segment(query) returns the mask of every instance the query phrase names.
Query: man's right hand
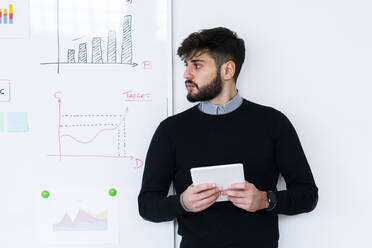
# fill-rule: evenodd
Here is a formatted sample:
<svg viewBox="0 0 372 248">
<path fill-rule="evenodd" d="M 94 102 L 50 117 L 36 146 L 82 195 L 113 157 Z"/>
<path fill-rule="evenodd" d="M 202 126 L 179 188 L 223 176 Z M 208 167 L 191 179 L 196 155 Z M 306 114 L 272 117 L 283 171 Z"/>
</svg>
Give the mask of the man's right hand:
<svg viewBox="0 0 372 248">
<path fill-rule="evenodd" d="M 194 212 L 199 212 L 209 207 L 213 204 L 214 204 L 217 199 L 220 195 L 221 189 L 215 186 L 217 185 L 213 184 L 200 184 L 200 185 L 193 186 L 195 185 L 190 185 L 184 192 L 182 196 L 182 200 L 184 204 L 184 205 L 189 211 Z"/>
</svg>

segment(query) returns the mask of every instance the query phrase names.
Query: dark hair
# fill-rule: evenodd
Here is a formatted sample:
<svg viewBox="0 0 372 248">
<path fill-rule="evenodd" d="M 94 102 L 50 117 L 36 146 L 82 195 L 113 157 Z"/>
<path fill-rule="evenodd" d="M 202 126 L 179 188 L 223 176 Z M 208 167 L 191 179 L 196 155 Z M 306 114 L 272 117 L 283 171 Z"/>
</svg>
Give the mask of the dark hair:
<svg viewBox="0 0 372 248">
<path fill-rule="evenodd" d="M 183 61 L 190 56 L 194 56 L 197 52 L 207 52 L 215 61 L 218 71 L 222 65 L 231 59 L 236 65 L 234 77 L 235 83 L 238 76 L 245 58 L 245 51 L 244 40 L 238 37 L 235 32 L 223 27 L 219 27 L 211 29 L 205 29 L 191 34 L 184 40 L 180 46 L 177 51 L 178 57 L 179 55 Z"/>
</svg>

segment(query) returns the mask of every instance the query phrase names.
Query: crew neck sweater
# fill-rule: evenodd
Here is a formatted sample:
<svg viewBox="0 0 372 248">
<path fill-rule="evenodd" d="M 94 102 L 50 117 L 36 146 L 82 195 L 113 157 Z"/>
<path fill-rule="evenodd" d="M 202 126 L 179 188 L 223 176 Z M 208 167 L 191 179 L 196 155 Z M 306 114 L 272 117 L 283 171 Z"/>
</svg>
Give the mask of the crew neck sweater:
<svg viewBox="0 0 372 248">
<path fill-rule="evenodd" d="M 212 115 L 201 112 L 197 105 L 179 114 L 169 117 L 160 124 L 154 134 L 149 147 L 145 163 L 142 185 L 138 200 L 140 214 L 144 219 L 154 222 L 170 221 L 177 218 L 179 226 L 178 232 L 182 237 L 181 247 L 187 248 L 230 247 L 261 247 L 276 247 L 279 238 L 278 221 L 278 214 L 293 215 L 311 211 L 315 208 L 318 197 L 318 189 L 315 184 L 313 176 L 296 132 L 294 128 L 286 116 L 273 108 L 260 105 L 243 99 L 242 103 L 235 111 L 222 115 Z M 224 202 L 217 202 L 208 208 L 198 213 L 188 212 L 183 208 L 179 200 L 179 195 L 185 191 L 192 183 L 190 169 L 196 167 L 227 164 L 243 163 L 245 180 L 254 184 L 258 190 L 271 190 L 275 192 L 277 197 L 277 204 L 273 211 L 269 212 L 262 210 L 251 212 L 238 208 L 228 201 Z M 287 186 L 286 190 L 277 191 L 276 187 L 279 175 L 283 176 Z M 168 195 L 169 188 L 172 181 L 175 189 L 175 195 Z"/>
</svg>

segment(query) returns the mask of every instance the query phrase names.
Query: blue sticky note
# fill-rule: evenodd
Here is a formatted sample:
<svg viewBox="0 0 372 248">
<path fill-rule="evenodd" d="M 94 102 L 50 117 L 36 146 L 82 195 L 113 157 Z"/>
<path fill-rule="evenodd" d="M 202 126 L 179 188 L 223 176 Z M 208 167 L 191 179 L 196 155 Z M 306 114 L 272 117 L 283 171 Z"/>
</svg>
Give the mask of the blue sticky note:
<svg viewBox="0 0 372 248">
<path fill-rule="evenodd" d="M 28 132 L 29 130 L 28 120 L 27 116 L 27 112 L 8 112 L 7 117 L 7 126 L 8 132 Z"/>
</svg>

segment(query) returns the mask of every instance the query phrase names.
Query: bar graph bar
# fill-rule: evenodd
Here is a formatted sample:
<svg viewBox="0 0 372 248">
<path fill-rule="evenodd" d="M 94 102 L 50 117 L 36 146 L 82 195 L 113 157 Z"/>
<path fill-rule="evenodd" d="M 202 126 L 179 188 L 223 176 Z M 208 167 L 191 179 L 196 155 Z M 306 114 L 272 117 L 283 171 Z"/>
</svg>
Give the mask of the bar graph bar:
<svg viewBox="0 0 372 248">
<path fill-rule="evenodd" d="M 13 24 L 13 6 L 11 3 L 9 6 L 9 24 Z"/>
<path fill-rule="evenodd" d="M 94 37 L 92 40 L 92 63 L 95 64 L 102 64 L 103 62 L 102 55 L 101 38 L 102 37 Z"/>
<path fill-rule="evenodd" d="M 107 63 L 112 63 L 110 64 L 116 63 L 117 52 L 116 43 L 116 32 L 114 31 L 109 31 L 108 36 L 107 54 Z"/>
<path fill-rule="evenodd" d="M 4 24 L 8 24 L 8 14 L 7 9 L 4 9 Z"/>
<path fill-rule="evenodd" d="M 9 8 L 7 9 L 0 9 L 0 24 L 13 24 L 14 16 L 13 8 L 13 4 L 9 4 Z"/>
<path fill-rule="evenodd" d="M 121 51 L 121 63 L 124 64 L 131 64 L 132 62 L 132 37 L 131 33 L 132 23 L 132 16 L 128 15 L 124 17 L 123 30 L 122 50 Z"/>
<path fill-rule="evenodd" d="M 87 63 L 87 47 L 86 43 L 80 43 L 79 46 L 79 52 L 78 59 L 78 63 Z"/>
<path fill-rule="evenodd" d="M 68 59 L 68 63 L 75 63 L 75 50 L 73 49 L 68 49 L 68 56 L 67 54 Z"/>
</svg>

